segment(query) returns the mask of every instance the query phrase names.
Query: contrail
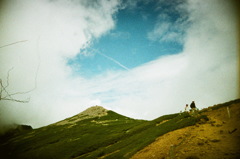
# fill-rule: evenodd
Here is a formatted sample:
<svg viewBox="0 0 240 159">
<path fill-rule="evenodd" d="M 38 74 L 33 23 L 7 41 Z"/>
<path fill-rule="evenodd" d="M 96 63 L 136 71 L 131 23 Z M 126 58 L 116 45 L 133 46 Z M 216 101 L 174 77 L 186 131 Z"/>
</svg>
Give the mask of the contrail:
<svg viewBox="0 0 240 159">
<path fill-rule="evenodd" d="M 122 64 L 118 61 L 113 58 L 106 55 L 102 53 L 98 52 L 97 53 L 103 56 L 112 61 L 124 69 L 129 71 L 129 68 L 128 68 Z"/>
</svg>

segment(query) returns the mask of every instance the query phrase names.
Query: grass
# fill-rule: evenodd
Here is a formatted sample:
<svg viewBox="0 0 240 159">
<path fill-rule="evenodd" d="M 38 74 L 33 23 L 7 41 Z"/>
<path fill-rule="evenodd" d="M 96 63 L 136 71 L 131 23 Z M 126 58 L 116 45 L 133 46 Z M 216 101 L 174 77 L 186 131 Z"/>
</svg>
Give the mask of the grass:
<svg viewBox="0 0 240 159">
<path fill-rule="evenodd" d="M 211 110 L 216 110 L 221 108 L 224 107 L 230 106 L 234 104 L 240 103 L 240 99 L 235 99 L 237 100 L 234 100 L 227 102 L 215 105 L 211 107 Z M 209 110 L 206 108 L 202 110 L 199 112 L 201 113 Z"/>
<path fill-rule="evenodd" d="M 28 159 L 32 158 L 39 159 L 57 158 L 61 159 L 74 158 L 82 158 L 86 159 L 103 157 L 106 158 L 129 158 L 138 151 L 154 141 L 158 137 L 168 132 L 188 126 L 193 125 L 205 116 L 192 117 L 188 113 L 172 114 L 163 116 L 151 121 L 137 120 L 123 116 L 112 111 L 108 111 L 108 115 L 79 121 L 74 126 L 70 127 L 67 125 L 52 125 L 34 130 L 27 133 L 15 136 L 5 143 L 0 143 L 0 155 L 6 155 L 6 158 L 21 158 Z"/>
</svg>

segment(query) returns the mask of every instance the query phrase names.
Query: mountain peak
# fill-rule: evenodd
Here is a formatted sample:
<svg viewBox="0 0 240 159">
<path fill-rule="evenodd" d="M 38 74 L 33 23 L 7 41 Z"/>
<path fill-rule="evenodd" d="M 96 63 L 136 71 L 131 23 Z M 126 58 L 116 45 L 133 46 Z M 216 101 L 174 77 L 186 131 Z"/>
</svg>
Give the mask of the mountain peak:
<svg viewBox="0 0 240 159">
<path fill-rule="evenodd" d="M 107 115 L 107 111 L 109 111 L 101 106 L 96 106 L 98 105 L 94 106 L 93 106 L 87 109 L 78 115 L 83 116 L 88 116 L 92 118 L 93 117 L 98 117 Z"/>
<path fill-rule="evenodd" d="M 108 110 L 102 107 L 103 106 L 99 106 L 95 105 L 97 106 L 93 106 L 76 115 L 72 117 L 61 121 L 56 123 L 58 125 L 63 125 L 67 124 L 74 125 L 79 121 L 91 118 L 106 116 L 108 111 Z"/>
</svg>

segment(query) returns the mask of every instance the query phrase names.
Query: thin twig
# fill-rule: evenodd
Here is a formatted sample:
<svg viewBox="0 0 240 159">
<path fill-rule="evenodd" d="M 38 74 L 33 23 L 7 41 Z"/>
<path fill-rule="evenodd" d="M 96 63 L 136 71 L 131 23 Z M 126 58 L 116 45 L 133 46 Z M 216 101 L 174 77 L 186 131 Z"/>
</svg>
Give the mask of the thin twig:
<svg viewBox="0 0 240 159">
<path fill-rule="evenodd" d="M 3 90 L 2 85 L 2 80 L 0 78 L 0 88 L 1 86 L 0 95 L 0 101 L 1 99 Z"/>
<path fill-rule="evenodd" d="M 7 86 L 6 84 L 5 89 L 9 86 L 9 75 L 11 70 L 13 70 L 13 66 L 9 71 L 8 69 L 7 78 Z"/>
<path fill-rule="evenodd" d="M 2 79 L 0 79 L 0 101 L 3 100 L 5 100 L 17 102 L 25 103 L 29 102 L 29 98 L 28 100 L 20 100 L 13 98 L 13 96 L 22 94 L 26 94 L 31 92 L 37 88 L 37 78 L 40 66 L 40 56 L 38 50 L 39 46 L 39 42 L 40 36 L 37 41 L 37 50 L 39 62 L 38 64 L 36 73 L 35 78 L 35 83 L 34 88 L 28 91 L 22 92 L 9 93 L 7 89 L 10 83 L 9 84 L 9 80 L 10 72 L 11 72 L 13 68 L 12 67 L 9 71 L 8 69 L 7 78 L 6 85 L 5 87 L 2 81 Z M 19 43 L 26 42 L 29 40 L 21 40 L 23 41 L 19 41 L 12 43 L 1 46 L 0 47 L 1 48 L 16 44 Z"/>
<path fill-rule="evenodd" d="M 11 101 L 23 103 L 28 103 L 29 101 L 29 99 L 25 100 L 19 100 L 11 98 L 4 98 L 1 100 L 6 100 Z"/>
<path fill-rule="evenodd" d="M 31 90 L 26 92 L 10 93 L 8 92 L 7 88 L 9 85 L 9 81 L 10 71 L 14 68 L 10 68 L 12 69 L 8 70 L 7 79 L 6 83 L 7 83 L 5 87 L 2 81 L 2 79 L 0 79 L 0 85 L 1 89 L 0 90 L 0 100 L 5 100 L 17 102 L 26 103 L 30 100 L 29 99 L 27 100 L 21 100 L 15 99 L 11 96 L 13 96 L 17 94 L 25 94 L 31 91 L 33 90 Z"/>
<path fill-rule="evenodd" d="M 23 41 L 19 41 L 12 43 L 1 46 L 0 47 L 1 48 L 5 47 L 19 43 L 26 42 L 29 40 L 21 40 Z"/>
<path fill-rule="evenodd" d="M 16 92 L 11 94 L 13 97 L 13 95 L 26 94 L 31 92 L 37 88 L 37 79 L 40 66 L 41 62 L 41 59 L 38 51 L 39 49 L 39 41 L 40 37 L 38 37 L 37 43 L 37 47 L 38 61 L 39 61 L 38 64 L 35 76 L 35 79 L 34 88 L 30 89 L 32 90 L 21 92 Z"/>
</svg>

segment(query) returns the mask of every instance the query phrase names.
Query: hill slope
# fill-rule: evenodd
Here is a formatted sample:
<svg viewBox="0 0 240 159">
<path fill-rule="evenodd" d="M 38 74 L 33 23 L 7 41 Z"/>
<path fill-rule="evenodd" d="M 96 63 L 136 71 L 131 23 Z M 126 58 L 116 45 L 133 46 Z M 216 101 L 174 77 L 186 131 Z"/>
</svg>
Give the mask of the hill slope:
<svg viewBox="0 0 240 159">
<path fill-rule="evenodd" d="M 201 122 L 193 126 L 186 127 L 178 130 L 167 133 L 157 138 L 156 141 L 146 147 L 134 155 L 131 159 L 144 159 L 149 158 L 153 159 L 170 158 L 181 159 L 185 158 L 192 159 L 235 159 L 240 158 L 240 100 L 236 100 L 227 103 L 221 104 L 205 109 L 200 112 L 208 117 L 209 121 L 205 122 Z"/>
<path fill-rule="evenodd" d="M 0 141 L 0 156 L 6 158 L 42 158 L 46 159 L 51 158 L 85 158 L 128 158 L 133 157 L 138 158 L 145 155 L 146 159 L 153 154 L 156 155 L 155 152 L 151 152 L 156 146 L 151 147 L 146 150 L 152 153 L 150 154 L 144 153 L 145 149 L 143 148 L 152 143 L 157 143 L 163 136 L 167 142 L 166 134 L 170 132 L 172 133 L 183 130 L 187 127 L 188 129 L 197 123 L 203 123 L 198 125 L 199 127 L 208 121 L 208 109 L 204 110 L 200 113 L 195 114 L 183 113 L 172 114 L 163 116 L 151 121 L 137 120 L 126 117 L 111 111 L 107 110 L 102 107 L 96 106 L 97 107 L 92 107 L 79 114 L 72 117 L 48 126 L 14 135 L 4 140 Z M 176 152 L 178 147 L 177 143 L 173 143 L 177 145 L 171 149 L 173 149 L 171 153 L 177 156 Z M 181 145 L 183 144 L 183 141 L 187 141 L 184 136 L 179 136 L 183 138 Z M 137 152 L 142 149 L 144 150 L 138 153 L 137 156 L 132 156 Z M 215 138 L 211 141 L 217 144 L 218 142 Z M 240 129 L 236 130 L 231 130 L 233 134 Z M 226 108 L 229 104 L 220 106 Z M 212 122 L 213 119 L 210 119 L 212 125 L 217 124 Z M 170 151 L 165 148 L 165 152 L 167 153 Z M 170 155 L 168 154 L 162 157 L 167 157 Z M 161 141 L 160 144 L 165 143 Z M 181 141 L 180 138 L 177 142 Z M 212 110 L 213 113 L 216 110 Z"/>
</svg>

